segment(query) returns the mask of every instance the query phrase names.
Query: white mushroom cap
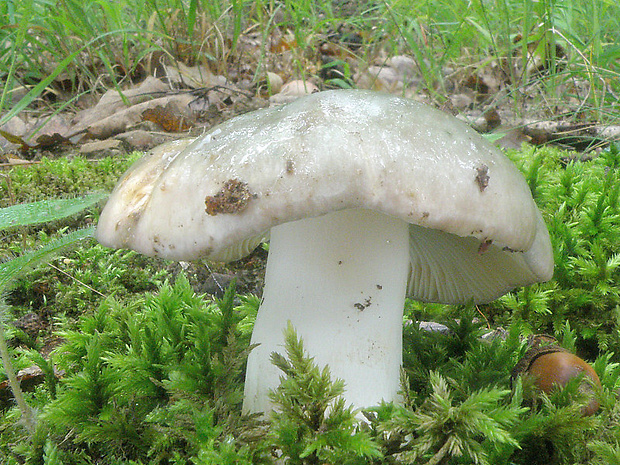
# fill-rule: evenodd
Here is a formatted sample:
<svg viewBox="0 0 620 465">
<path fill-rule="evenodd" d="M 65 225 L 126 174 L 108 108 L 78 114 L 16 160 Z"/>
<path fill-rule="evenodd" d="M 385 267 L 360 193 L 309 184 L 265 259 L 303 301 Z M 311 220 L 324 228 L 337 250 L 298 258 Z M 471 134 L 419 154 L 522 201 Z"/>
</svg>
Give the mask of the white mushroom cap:
<svg viewBox="0 0 620 465">
<path fill-rule="evenodd" d="M 177 260 L 204 259 L 230 261 L 249 253 L 275 225 L 345 209 L 364 207 L 409 222 L 411 267 L 408 293 L 419 300 L 452 303 L 491 301 L 515 287 L 550 279 L 554 267 L 548 231 L 520 172 L 499 150 L 457 119 L 415 101 L 384 94 L 362 91 L 330 91 L 310 95 L 285 106 L 261 110 L 233 118 L 193 141 L 180 141 L 161 147 L 126 173 L 109 200 L 98 224 L 97 238 L 102 244 Z"/>
</svg>

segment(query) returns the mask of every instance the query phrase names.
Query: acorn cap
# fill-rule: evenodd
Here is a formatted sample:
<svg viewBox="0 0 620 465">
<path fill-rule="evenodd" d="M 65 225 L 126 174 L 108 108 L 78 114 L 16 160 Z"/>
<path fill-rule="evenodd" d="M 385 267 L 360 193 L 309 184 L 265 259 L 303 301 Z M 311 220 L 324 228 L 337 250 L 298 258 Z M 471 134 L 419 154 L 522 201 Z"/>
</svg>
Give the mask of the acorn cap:
<svg viewBox="0 0 620 465">
<path fill-rule="evenodd" d="M 552 336 L 545 334 L 529 335 L 527 343 L 528 348 L 523 356 L 515 365 L 511 374 L 511 385 L 517 377 L 526 374 L 531 366 L 537 358 L 545 354 L 560 352 L 567 352 L 564 348 L 559 345 L 557 340 Z"/>
</svg>

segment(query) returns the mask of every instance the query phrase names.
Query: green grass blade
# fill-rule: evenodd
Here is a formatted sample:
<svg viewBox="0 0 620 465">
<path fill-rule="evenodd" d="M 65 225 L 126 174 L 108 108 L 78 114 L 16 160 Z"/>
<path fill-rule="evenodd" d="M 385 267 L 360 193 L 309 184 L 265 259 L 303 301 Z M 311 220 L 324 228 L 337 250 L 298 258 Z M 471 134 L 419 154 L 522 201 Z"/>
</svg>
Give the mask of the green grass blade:
<svg viewBox="0 0 620 465">
<path fill-rule="evenodd" d="M 12 118 L 33 102 L 54 80 L 60 73 L 64 71 L 67 67 L 82 51 L 86 47 L 82 47 L 71 54 L 57 65 L 53 72 L 35 86 L 8 112 L 0 119 L 0 124 L 4 123 Z"/>
<path fill-rule="evenodd" d="M 0 209 L 0 231 L 13 227 L 39 224 L 66 218 L 94 205 L 108 196 L 102 192 L 79 197 L 67 199 L 55 199 L 17 205 Z"/>
<path fill-rule="evenodd" d="M 26 269 L 35 265 L 49 256 L 55 254 L 68 247 L 75 245 L 82 240 L 90 238 L 94 236 L 95 226 L 74 231 L 48 243 L 44 246 L 36 250 L 29 252 L 0 264 L 0 294 L 6 291 L 11 283 Z"/>
<path fill-rule="evenodd" d="M 194 33 L 194 29 L 196 22 L 197 0 L 190 0 L 187 15 L 187 30 L 189 37 L 192 37 Z"/>
<path fill-rule="evenodd" d="M 88 50 L 90 46 L 102 42 L 107 38 L 118 34 L 131 32 L 144 33 L 140 30 L 128 29 L 117 30 L 104 33 L 92 39 L 66 57 L 56 66 L 52 72 L 39 82 L 4 115 L 0 119 L 0 125 L 4 124 L 23 110 L 42 94 L 45 89 L 85 50 Z"/>
<path fill-rule="evenodd" d="M 30 9 L 26 9 L 27 14 L 22 19 L 19 24 L 17 33 L 13 35 L 12 40 L 8 40 L 6 44 L 11 44 L 10 61 L 8 73 L 5 77 L 5 82 L 1 92 L 0 93 L 0 111 L 4 109 L 7 101 L 8 95 L 11 90 L 18 61 L 17 58 L 17 49 L 23 46 L 25 37 L 30 23 Z M 14 17 L 14 12 L 11 12 L 10 17 Z M 14 18 L 11 18 L 11 24 L 13 24 Z"/>
</svg>

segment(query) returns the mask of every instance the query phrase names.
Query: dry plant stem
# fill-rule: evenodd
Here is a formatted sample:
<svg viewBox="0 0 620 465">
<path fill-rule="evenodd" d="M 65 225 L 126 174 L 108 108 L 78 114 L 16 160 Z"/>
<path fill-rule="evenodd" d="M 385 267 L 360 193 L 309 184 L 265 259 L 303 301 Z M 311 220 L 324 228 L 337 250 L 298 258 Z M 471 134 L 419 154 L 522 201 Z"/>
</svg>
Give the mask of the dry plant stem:
<svg viewBox="0 0 620 465">
<path fill-rule="evenodd" d="M 13 206 L 15 204 L 15 200 L 12 188 L 12 184 L 10 176 L 2 174 L 1 176 L 6 179 L 7 191 L 9 199 L 9 206 Z M 0 166 L 4 165 L 5 164 L 0 164 Z"/>
<path fill-rule="evenodd" d="M 42 163 L 39 161 L 19 161 L 21 162 L 4 163 L 0 163 L 0 169 L 10 169 L 21 166 L 25 167 L 27 166 L 36 165 Z"/>
<path fill-rule="evenodd" d="M 475 308 L 478 313 L 484 318 L 487 327 L 490 331 L 491 327 L 490 323 L 489 321 L 485 314 L 481 311 L 478 305 L 476 305 Z"/>
<path fill-rule="evenodd" d="M 51 263 L 48 263 L 49 266 L 80 284 L 88 289 L 104 298 L 107 298 L 107 296 L 99 291 L 90 286 L 76 278 L 70 274 L 57 267 Z"/>
<path fill-rule="evenodd" d="M 9 206 L 15 205 L 15 197 L 13 192 L 12 185 L 11 177 L 7 175 L 2 175 L 6 180 L 8 196 L 9 196 Z M 19 228 L 22 236 L 22 241 L 24 249 L 27 247 L 26 240 L 26 235 L 24 232 L 24 227 Z M 4 335 L 2 332 L 1 336 L 2 340 L 2 344 L 6 345 L 4 339 Z M 2 324 L 0 321 L 0 327 Z M 8 358 L 5 360 L 9 360 Z"/>
<path fill-rule="evenodd" d="M 33 432 L 35 428 L 35 422 L 34 413 L 25 401 L 18 381 L 11 362 L 4 331 L 4 322 L 0 322 L 0 355 L 2 360 L 12 393 L 21 412 L 23 420 L 27 428 L 31 432 Z"/>
<path fill-rule="evenodd" d="M 447 453 L 451 443 L 447 440 L 443 445 L 429 460 L 425 465 L 436 465 L 440 464 L 443 460 Z"/>
</svg>

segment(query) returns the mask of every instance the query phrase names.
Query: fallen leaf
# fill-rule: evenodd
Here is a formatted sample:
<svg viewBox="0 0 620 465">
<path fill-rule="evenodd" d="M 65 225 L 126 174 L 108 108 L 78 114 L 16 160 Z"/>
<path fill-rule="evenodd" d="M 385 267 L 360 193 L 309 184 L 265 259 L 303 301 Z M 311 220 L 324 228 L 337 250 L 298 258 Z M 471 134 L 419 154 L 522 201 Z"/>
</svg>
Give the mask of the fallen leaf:
<svg viewBox="0 0 620 465">
<path fill-rule="evenodd" d="M 70 146 L 74 144 L 71 141 L 58 133 L 55 133 L 51 135 L 43 134 L 36 139 L 37 143 L 34 148 L 39 149 L 49 149 L 54 148 L 60 146 Z"/>
<path fill-rule="evenodd" d="M 193 126 L 186 117 L 175 112 L 169 107 L 157 106 L 153 108 L 149 108 L 142 113 L 143 120 L 150 121 L 159 125 L 167 132 L 180 132 L 188 130 Z"/>
<path fill-rule="evenodd" d="M 620 126 L 610 126 L 594 123 L 577 123 L 558 121 L 538 121 L 524 124 L 523 129 L 523 133 L 530 137 L 533 144 L 539 145 L 551 142 L 572 147 L 578 150 L 588 150 L 596 147 L 605 145 L 611 141 L 616 141 L 620 140 Z"/>
<path fill-rule="evenodd" d="M 281 36 L 271 43 L 270 48 L 270 53 L 282 53 L 294 49 L 298 47 L 296 40 L 293 36 Z"/>
<path fill-rule="evenodd" d="M 159 79 L 149 77 L 137 87 L 123 91 L 122 96 L 117 89 L 108 90 L 94 107 L 79 112 L 72 120 L 72 134 L 77 134 L 86 131 L 89 127 L 106 118 L 111 116 L 113 117 L 124 110 L 129 106 L 134 106 L 157 98 L 161 98 L 165 93 L 170 91 L 170 87 Z"/>
<path fill-rule="evenodd" d="M 270 104 L 281 104 L 293 101 L 302 96 L 317 92 L 319 91 L 318 87 L 309 81 L 297 80 L 288 82 L 284 85 L 279 93 L 274 95 L 269 98 Z"/>
<path fill-rule="evenodd" d="M 86 129 L 91 137 L 99 139 L 104 139 L 129 130 L 137 124 L 143 121 L 142 114 L 148 109 L 160 106 L 165 107 L 169 105 L 174 105 L 175 110 L 184 115 L 183 109 L 187 110 L 187 117 L 191 116 L 191 111 L 188 106 L 194 98 L 190 93 L 182 93 L 159 98 L 131 106 L 127 108 L 92 124 Z"/>
<path fill-rule="evenodd" d="M 24 141 L 22 137 L 14 135 L 6 131 L 0 129 L 0 135 L 10 142 L 19 145 L 19 150 L 23 152 L 29 151 L 32 147 Z"/>
<path fill-rule="evenodd" d="M 170 82 L 182 87 L 196 89 L 227 84 L 227 79 L 223 76 L 215 75 L 204 65 L 191 67 L 179 62 L 172 65 L 164 65 L 166 76 Z"/>
</svg>

